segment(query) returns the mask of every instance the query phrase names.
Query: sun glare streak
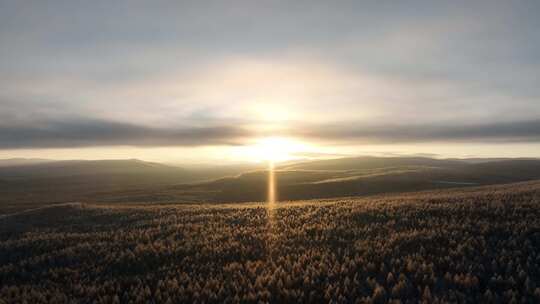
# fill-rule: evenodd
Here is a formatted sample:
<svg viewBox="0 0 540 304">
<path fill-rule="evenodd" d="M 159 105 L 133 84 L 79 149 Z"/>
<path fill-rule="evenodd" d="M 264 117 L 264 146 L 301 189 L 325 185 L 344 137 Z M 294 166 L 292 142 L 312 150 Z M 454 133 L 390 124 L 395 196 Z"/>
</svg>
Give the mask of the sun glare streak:
<svg viewBox="0 0 540 304">
<path fill-rule="evenodd" d="M 268 207 L 272 210 L 275 206 L 277 193 L 276 192 L 276 183 L 275 176 L 274 163 L 273 161 L 269 161 L 268 178 L 268 199 L 267 197 Z"/>
<path fill-rule="evenodd" d="M 277 194 L 276 185 L 275 166 L 274 161 L 270 160 L 268 162 L 268 172 L 267 195 L 267 202 L 266 206 L 267 220 L 267 227 L 269 236 L 266 243 L 267 253 L 269 256 L 273 256 L 275 253 L 276 243 L 278 235 L 276 228 L 276 213 L 277 211 L 276 206 Z"/>
</svg>

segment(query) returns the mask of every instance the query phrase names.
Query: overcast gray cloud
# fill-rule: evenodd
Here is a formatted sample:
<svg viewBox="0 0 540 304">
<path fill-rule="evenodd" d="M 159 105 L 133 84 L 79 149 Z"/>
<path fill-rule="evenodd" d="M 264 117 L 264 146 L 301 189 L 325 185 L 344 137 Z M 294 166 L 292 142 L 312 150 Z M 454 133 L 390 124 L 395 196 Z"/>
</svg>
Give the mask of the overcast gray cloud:
<svg viewBox="0 0 540 304">
<path fill-rule="evenodd" d="M 146 147 L 159 146 L 192 146 L 215 145 L 236 145 L 242 143 L 244 138 L 252 134 L 247 131 L 238 127 L 222 126 L 196 127 L 189 128 L 167 129 L 150 127 L 116 122 L 97 120 L 83 120 L 30 122 L 22 124 L 0 124 L 0 148 L 9 149 L 34 148 L 68 148 L 102 146 L 123 146 L 121 145 Z"/>
<path fill-rule="evenodd" d="M 487 143 L 500 142 L 540 142 L 540 120 L 532 120 L 530 121 L 520 121 L 489 123 L 465 123 L 455 124 L 441 123 L 419 124 L 389 123 L 378 125 L 363 125 L 352 122 L 344 124 L 321 126 L 303 126 L 298 128 L 299 136 L 314 139 L 347 143 L 354 142 L 365 144 L 381 143 L 379 144 L 400 143 L 441 142 L 483 142 Z"/>
<path fill-rule="evenodd" d="M 540 142 L 540 120 L 477 124 L 461 124 L 457 125 L 436 123 L 419 125 L 403 124 L 363 125 L 352 122 L 347 124 L 329 125 L 305 125 L 287 129 L 272 133 L 250 131 L 240 126 L 217 125 L 205 127 L 159 128 L 101 120 L 83 120 L 37 122 L 0 124 L 0 148 L 9 149 L 32 148 L 65 148 L 122 145 L 145 147 L 158 146 L 194 146 L 217 145 L 244 145 L 252 136 L 284 135 L 336 144 L 344 143 L 377 144 L 438 142 Z M 299 155 L 320 155 L 314 152 L 308 153 L 300 152 Z"/>
<path fill-rule="evenodd" d="M 261 1 L 20 1 L 0 0 L 0 149 L 128 145 L 139 146 L 195 146 L 245 143 L 246 137 L 277 134 L 337 141 L 382 143 L 443 141 L 500 142 L 537 142 L 540 111 L 540 34 L 539 1 L 532 1 Z"/>
</svg>

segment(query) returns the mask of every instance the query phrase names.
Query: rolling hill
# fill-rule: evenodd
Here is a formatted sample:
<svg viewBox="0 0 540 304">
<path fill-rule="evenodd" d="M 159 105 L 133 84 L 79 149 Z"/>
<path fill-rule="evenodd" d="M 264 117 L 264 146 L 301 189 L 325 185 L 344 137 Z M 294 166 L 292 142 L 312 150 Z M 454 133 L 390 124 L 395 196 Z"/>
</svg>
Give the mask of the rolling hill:
<svg viewBox="0 0 540 304">
<path fill-rule="evenodd" d="M 44 203 L 81 201 L 122 202 L 241 202 L 266 200 L 268 172 L 258 165 L 210 166 L 189 169 L 131 159 L 127 160 L 74 161 L 41 162 L 33 164 L 6 166 L 0 167 L 0 203 L 17 208 L 22 204 L 38 205 Z M 437 159 L 418 157 L 358 157 L 290 163 L 276 167 L 277 191 L 280 200 L 289 200 L 371 195 L 378 194 L 498 184 L 540 179 L 540 159 L 493 159 L 481 160 Z"/>
<path fill-rule="evenodd" d="M 387 158 L 363 157 L 309 162 L 278 167 L 276 174 L 278 196 L 280 200 L 288 200 L 370 195 L 376 194 L 414 191 L 507 183 L 540 179 L 540 160 L 500 160 L 484 162 L 471 162 L 459 160 L 440 160 L 425 158 Z M 197 189 L 199 193 L 206 193 L 205 200 L 216 201 L 260 201 L 266 199 L 267 171 L 254 171 L 234 177 L 225 178 L 195 185 L 180 185 L 171 189 Z"/>
</svg>

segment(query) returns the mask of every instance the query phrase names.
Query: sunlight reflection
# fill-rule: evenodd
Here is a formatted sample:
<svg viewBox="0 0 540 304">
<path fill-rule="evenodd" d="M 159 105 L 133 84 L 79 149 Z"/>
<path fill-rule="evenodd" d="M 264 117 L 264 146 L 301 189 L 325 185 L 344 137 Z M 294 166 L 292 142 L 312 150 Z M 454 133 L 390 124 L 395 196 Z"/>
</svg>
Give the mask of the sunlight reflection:
<svg viewBox="0 0 540 304">
<path fill-rule="evenodd" d="M 268 162 L 268 173 L 267 196 L 267 202 L 266 206 L 267 218 L 267 227 L 269 236 L 266 245 L 268 252 L 270 258 L 275 254 L 274 249 L 277 247 L 275 246 L 278 236 L 276 229 L 276 216 L 277 208 L 276 204 L 277 196 L 276 183 L 275 166 L 274 161 L 270 160 Z"/>
<path fill-rule="evenodd" d="M 276 185 L 275 176 L 274 163 L 273 161 L 269 161 L 268 178 L 268 194 L 267 199 L 268 207 L 271 209 L 275 208 L 276 198 Z"/>
</svg>

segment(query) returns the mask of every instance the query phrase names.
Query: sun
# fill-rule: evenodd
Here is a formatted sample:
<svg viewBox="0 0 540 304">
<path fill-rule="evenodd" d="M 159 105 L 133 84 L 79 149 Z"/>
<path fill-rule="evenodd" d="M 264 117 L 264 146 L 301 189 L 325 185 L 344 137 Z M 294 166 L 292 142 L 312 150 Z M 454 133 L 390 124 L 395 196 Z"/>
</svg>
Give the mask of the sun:
<svg viewBox="0 0 540 304">
<path fill-rule="evenodd" d="M 257 162 L 266 161 L 275 163 L 294 159 L 299 157 L 294 154 L 305 150 L 305 144 L 289 138 L 283 137 L 266 137 L 258 139 L 253 145 L 244 147 L 242 153 L 244 158 L 248 160 Z"/>
</svg>

